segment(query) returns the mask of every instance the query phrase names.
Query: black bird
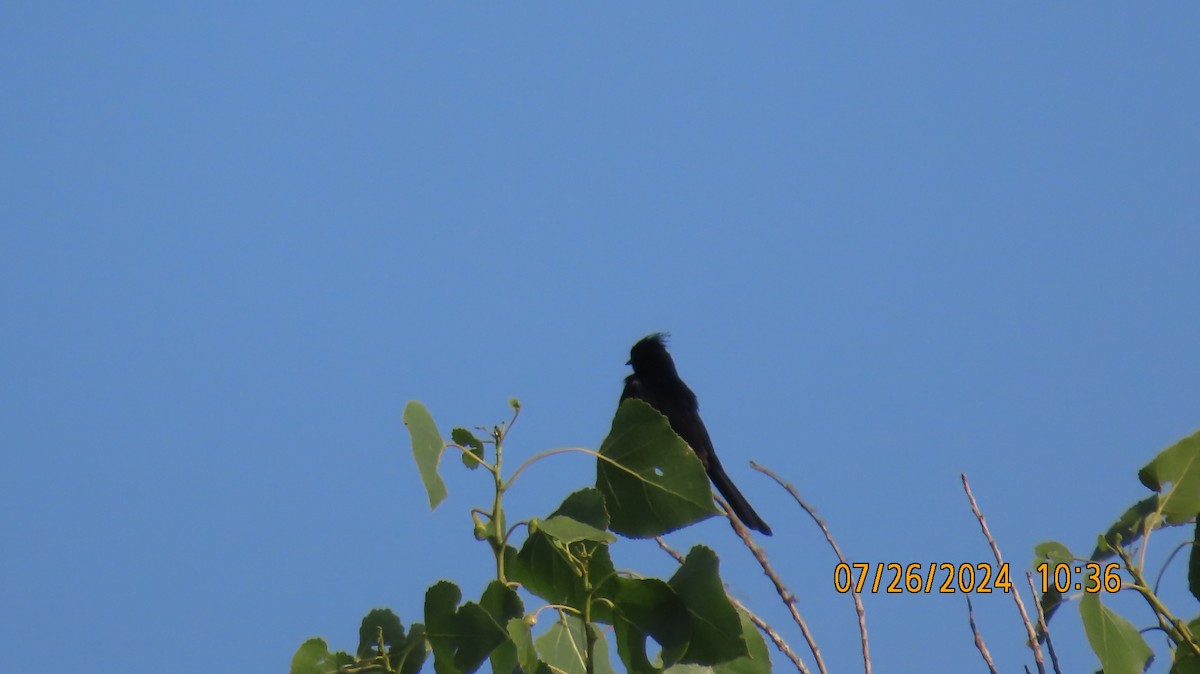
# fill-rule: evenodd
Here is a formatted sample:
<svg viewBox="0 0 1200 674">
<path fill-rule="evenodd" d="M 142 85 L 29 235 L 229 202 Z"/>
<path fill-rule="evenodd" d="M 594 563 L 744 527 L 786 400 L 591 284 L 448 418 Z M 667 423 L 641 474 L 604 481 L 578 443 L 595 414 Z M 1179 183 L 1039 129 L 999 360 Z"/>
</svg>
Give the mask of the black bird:
<svg viewBox="0 0 1200 674">
<path fill-rule="evenodd" d="M 631 357 L 627 364 L 632 366 L 634 373 L 626 377 L 621 401 L 631 398 L 641 399 L 666 416 L 672 429 L 689 445 L 699 458 L 712 482 L 728 503 L 739 520 L 748 527 L 767 535 L 772 535 L 771 529 L 753 509 L 724 471 L 718 459 L 705 426 L 698 412 L 698 402 L 696 396 L 678 375 L 673 361 L 665 346 L 665 334 L 656 332 L 640 340 L 631 348 Z"/>
</svg>

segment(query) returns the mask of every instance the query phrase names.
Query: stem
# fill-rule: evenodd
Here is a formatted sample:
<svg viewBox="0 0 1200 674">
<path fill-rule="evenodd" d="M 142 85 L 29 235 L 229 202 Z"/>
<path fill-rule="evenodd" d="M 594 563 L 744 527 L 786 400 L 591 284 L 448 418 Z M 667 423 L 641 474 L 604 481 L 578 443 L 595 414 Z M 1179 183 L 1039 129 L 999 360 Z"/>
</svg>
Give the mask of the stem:
<svg viewBox="0 0 1200 674">
<path fill-rule="evenodd" d="M 502 477 L 502 452 L 504 433 L 498 429 L 492 434 L 495 440 L 496 458 L 494 469 L 492 473 L 494 480 L 494 496 L 492 512 L 493 535 L 491 541 L 494 554 L 496 559 L 497 579 L 502 583 L 507 583 L 504 559 L 505 553 L 505 526 L 502 502 L 505 487 Z"/>
<path fill-rule="evenodd" d="M 497 473 L 496 468 L 488 464 L 467 447 L 454 443 L 447 443 L 446 447 L 452 447 L 458 449 L 463 454 L 468 456 L 477 463 L 477 465 L 495 474 Z"/>
<path fill-rule="evenodd" d="M 594 663 L 594 653 L 596 638 L 592 628 L 591 619 L 592 591 L 589 574 L 589 556 L 582 556 L 583 566 L 582 580 L 584 588 L 583 625 L 586 644 L 586 660 L 585 664 L 586 674 L 594 674 L 595 670 Z"/>
<path fill-rule="evenodd" d="M 595 450 L 579 447 L 567 447 L 544 451 L 528 459 L 520 465 L 507 482 L 505 488 L 511 487 L 518 477 L 529 467 L 535 462 L 543 458 L 554 455 L 571 452 L 578 452 L 590 455 L 607 462 L 613 466 L 623 470 L 632 475 L 637 475 L 636 471 L 628 468 L 608 457 L 601 454 Z"/>
<path fill-rule="evenodd" d="M 1134 581 L 1133 589 L 1141 594 L 1155 613 L 1162 628 L 1175 643 L 1177 648 L 1187 646 L 1196 656 L 1200 656 L 1200 646 L 1186 624 L 1180 619 L 1175 617 L 1156 595 L 1142 575 L 1139 567 L 1133 564 L 1132 558 L 1119 543 L 1114 548 L 1125 564 L 1127 569 Z"/>
</svg>

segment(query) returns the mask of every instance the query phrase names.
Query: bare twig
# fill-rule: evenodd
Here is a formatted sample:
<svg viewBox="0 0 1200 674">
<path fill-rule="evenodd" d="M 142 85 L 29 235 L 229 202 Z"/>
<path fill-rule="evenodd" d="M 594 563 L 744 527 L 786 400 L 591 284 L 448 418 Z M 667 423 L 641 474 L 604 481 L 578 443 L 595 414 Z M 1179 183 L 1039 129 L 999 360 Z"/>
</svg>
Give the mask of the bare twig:
<svg viewBox="0 0 1200 674">
<path fill-rule="evenodd" d="M 966 596 L 968 608 L 969 625 L 974 636 L 974 642 L 988 667 L 991 674 L 998 674 L 997 670 L 976 624 L 973 613 L 973 608 L 969 594 L 964 596 Z"/>
<path fill-rule="evenodd" d="M 685 561 L 685 557 L 680 552 L 669 546 L 661 536 L 656 536 L 655 540 L 659 547 L 669 555 L 682 565 Z"/>
<path fill-rule="evenodd" d="M 752 623 L 772 641 L 778 650 L 796 666 L 797 670 L 805 674 L 809 672 L 805 664 L 783 639 L 774 628 L 734 597 L 726 593 L 729 600 L 750 619 Z M 683 564 L 685 560 L 684 556 L 672 548 L 660 536 L 655 538 L 660 548 L 675 559 L 678 563 Z"/>
<path fill-rule="evenodd" d="M 1057 674 L 1062 674 L 1058 660 L 1054 649 L 1041 603 L 1034 585 L 1032 572 L 1026 571 L 1026 577 L 1034 599 L 1038 617 L 1038 627 L 1042 634 L 1045 638 L 1054 671 Z"/>
<path fill-rule="evenodd" d="M 793 485 L 783 480 L 771 470 L 751 460 L 750 464 L 753 468 L 772 478 L 789 493 L 805 512 L 808 513 L 822 531 L 837 557 L 842 564 L 848 564 L 838 545 L 829 531 L 825 523 L 806 502 L 802 499 Z M 852 586 L 851 591 L 857 615 L 865 674 L 871 674 L 872 670 L 868 640 L 865 611 L 860 595 Z"/>
<path fill-rule="evenodd" d="M 721 497 L 714 496 L 723 509 L 735 532 L 750 550 L 776 588 L 777 593 L 790 612 L 794 621 L 798 626 L 813 655 L 819 671 L 823 674 L 828 674 L 822 656 L 813 636 L 806 623 L 800 614 L 796 605 L 796 597 L 787 588 L 766 558 L 765 552 L 755 543 L 749 531 L 733 513 L 729 505 Z"/>
<path fill-rule="evenodd" d="M 1004 563 L 999 549 L 986 524 L 986 520 L 980 511 L 970 488 L 966 474 L 962 472 L 961 479 L 973 513 L 980 524 L 983 533 L 991 548 L 997 564 L 997 573 L 999 573 Z M 1044 664 L 1040 646 L 1036 637 L 1036 633 L 1029 618 L 1021 598 L 1020 591 L 1012 593 L 1027 633 L 1029 645 L 1033 651 L 1039 674 L 1045 674 Z"/>
<path fill-rule="evenodd" d="M 752 623 L 772 641 L 780 652 L 792 662 L 799 672 L 809 674 L 809 670 L 799 657 L 782 638 L 777 631 L 735 597 L 729 596 L 730 601 L 740 610 L 745 613 Z"/>
</svg>

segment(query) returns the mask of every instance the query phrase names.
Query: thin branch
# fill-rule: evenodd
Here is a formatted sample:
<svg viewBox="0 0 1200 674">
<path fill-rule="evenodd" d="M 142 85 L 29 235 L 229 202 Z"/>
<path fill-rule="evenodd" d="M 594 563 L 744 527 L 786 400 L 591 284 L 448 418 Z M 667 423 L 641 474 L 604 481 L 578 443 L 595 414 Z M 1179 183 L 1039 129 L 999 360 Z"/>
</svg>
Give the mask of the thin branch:
<svg viewBox="0 0 1200 674">
<path fill-rule="evenodd" d="M 1154 524 L 1161 516 L 1161 510 L 1164 502 L 1160 499 L 1158 507 L 1155 513 L 1155 517 L 1147 517 L 1142 520 L 1141 543 L 1138 566 L 1139 569 L 1145 569 L 1145 560 L 1148 549 L 1149 538 L 1152 532 L 1155 528 Z"/>
<path fill-rule="evenodd" d="M 981 529 L 991 548 L 997 564 L 997 574 L 1004 563 L 999 549 L 986 524 L 986 520 L 982 514 L 971 491 L 966 474 L 962 472 L 961 479 L 973 513 L 980 524 Z M 1044 664 L 1040 646 L 1036 637 L 1036 633 L 1029 618 L 1023 603 L 1020 592 L 1012 592 L 1022 620 L 1027 632 L 1028 642 L 1033 651 L 1039 674 L 1045 674 Z"/>
<path fill-rule="evenodd" d="M 805 674 L 809 674 L 809 670 L 799 657 L 782 638 L 774 628 L 734 597 L 726 593 L 729 600 L 750 619 L 753 624 L 771 640 L 779 651 L 793 663 L 797 670 Z M 660 536 L 655 538 L 660 548 L 675 559 L 680 565 L 686 560 L 682 554 L 672 548 Z"/>
<path fill-rule="evenodd" d="M 998 674 L 998 672 L 976 624 L 973 613 L 973 608 L 969 594 L 966 595 L 968 610 L 969 624 L 974 637 L 974 642 L 988 667 L 991 674 Z"/>
<path fill-rule="evenodd" d="M 555 610 L 560 613 L 564 612 L 568 612 L 576 614 L 582 614 L 579 609 L 567 605 L 555 604 L 546 604 L 539 607 L 532 612 L 532 624 L 536 624 L 541 611 L 549 609 L 551 610 Z"/>
<path fill-rule="evenodd" d="M 553 455 L 570 452 L 580 452 L 600 456 L 593 450 L 576 447 L 568 447 L 544 451 L 529 458 L 520 465 L 503 486 L 507 490 L 527 468 L 538 460 Z"/>
<path fill-rule="evenodd" d="M 770 639 L 781 653 L 791 661 L 798 671 L 804 674 L 809 674 L 809 671 L 803 662 L 772 626 L 752 611 L 736 598 L 729 596 L 730 601 L 750 619 L 752 623 Z"/>
<path fill-rule="evenodd" d="M 537 461 L 549 456 L 571 452 L 578 452 L 593 456 L 600 460 L 605 461 L 614 467 L 623 470 L 633 476 L 638 476 L 637 472 L 594 450 L 580 447 L 565 447 L 544 451 L 531 457 L 521 464 L 503 485 L 504 490 L 509 489 L 519 476 L 529 467 Z"/>
<path fill-rule="evenodd" d="M 1155 582 L 1153 590 L 1157 594 L 1159 590 L 1162 579 L 1169 566 L 1177 554 L 1182 550 L 1196 545 L 1195 541 L 1185 541 L 1177 546 L 1171 553 L 1162 565 Z"/>
<path fill-rule="evenodd" d="M 1041 603 L 1034 585 L 1033 576 L 1032 572 L 1027 571 L 1026 576 L 1035 604 L 1037 610 L 1038 620 L 1038 627 L 1041 633 L 1045 638 L 1054 671 L 1057 674 L 1062 674 L 1058 660 L 1054 649 Z"/>
<path fill-rule="evenodd" d="M 685 557 L 679 552 L 666 543 L 662 536 L 656 536 L 655 540 L 659 547 L 681 565 L 685 563 Z"/>
<path fill-rule="evenodd" d="M 1187 624 L 1173 615 L 1152 590 L 1138 568 L 1133 566 L 1132 559 L 1125 549 L 1118 542 L 1114 549 L 1125 564 L 1134 581 L 1133 588 L 1142 595 L 1151 607 L 1163 628 L 1171 637 L 1178 648 L 1188 647 L 1195 656 L 1200 656 L 1200 646 Z"/>
<path fill-rule="evenodd" d="M 848 564 L 838 545 L 829 531 L 825 523 L 806 502 L 802 499 L 793 485 L 783 480 L 775 473 L 769 469 L 751 460 L 752 467 L 770 477 L 783 487 L 816 523 L 823 533 L 841 563 Z M 852 587 L 851 591 L 857 615 L 865 674 L 872 674 L 872 668 L 869 650 L 865 611 L 859 592 Z"/>
<path fill-rule="evenodd" d="M 490 464 L 486 463 L 483 459 L 476 455 L 471 449 L 452 442 L 450 443 L 445 443 L 445 448 L 457 448 L 464 456 L 468 456 L 475 461 L 478 466 L 486 469 L 495 476 L 496 472 L 496 468 Z"/>
<path fill-rule="evenodd" d="M 733 513 L 729 505 L 722 498 L 713 495 L 721 506 L 735 532 L 750 550 L 776 588 L 777 593 L 790 612 L 794 621 L 798 626 L 814 657 L 819 671 L 823 674 L 828 674 L 818 646 L 806 623 L 800 614 L 796 605 L 796 597 L 787 588 L 766 558 L 765 552 L 755 543 L 749 531 Z"/>
</svg>

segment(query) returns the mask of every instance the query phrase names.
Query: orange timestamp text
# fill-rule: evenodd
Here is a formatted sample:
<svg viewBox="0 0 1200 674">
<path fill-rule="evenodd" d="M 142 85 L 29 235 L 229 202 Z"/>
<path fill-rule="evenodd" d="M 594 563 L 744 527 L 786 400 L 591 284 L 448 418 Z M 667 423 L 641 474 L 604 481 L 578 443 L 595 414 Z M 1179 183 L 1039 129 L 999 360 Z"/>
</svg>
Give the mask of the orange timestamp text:
<svg viewBox="0 0 1200 674">
<path fill-rule="evenodd" d="M 1059 593 L 1066 593 L 1072 589 L 1092 593 L 1121 591 L 1123 583 L 1122 578 L 1119 574 L 1120 564 L 1114 562 L 1104 565 L 1096 562 L 1076 563 L 1072 564 L 1058 563 L 1052 566 L 1045 561 L 1034 567 L 1041 579 L 1041 587 L 1044 595 L 1052 588 Z M 1083 579 L 1074 579 L 1075 574 L 1081 575 Z"/>
<path fill-rule="evenodd" d="M 912 563 L 905 565 L 898 563 L 840 563 L 835 566 L 834 577 L 834 589 L 840 593 L 869 591 L 891 593 L 990 593 L 994 590 L 1012 592 L 1012 586 L 1008 563 L 963 563 L 957 564 L 932 562 L 927 564 L 921 563 Z"/>
</svg>

